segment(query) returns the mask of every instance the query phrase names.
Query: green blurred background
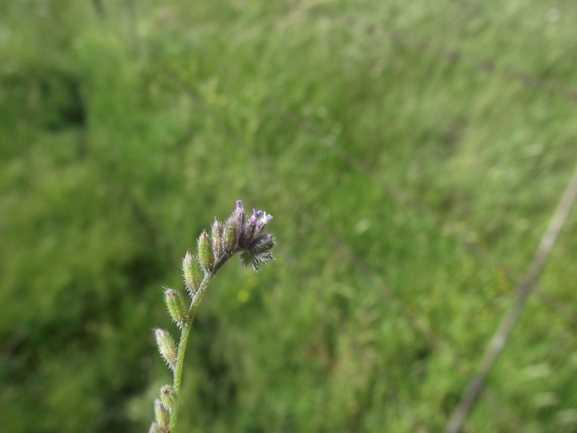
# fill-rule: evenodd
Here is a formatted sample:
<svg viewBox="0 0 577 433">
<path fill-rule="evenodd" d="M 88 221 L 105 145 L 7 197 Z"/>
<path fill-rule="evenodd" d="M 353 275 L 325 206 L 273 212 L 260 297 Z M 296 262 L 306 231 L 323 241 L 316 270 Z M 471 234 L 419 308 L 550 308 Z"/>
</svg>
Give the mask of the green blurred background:
<svg viewBox="0 0 577 433">
<path fill-rule="evenodd" d="M 258 0 L 185 1 L 181 0 L 12 0 L 0 2 L 0 427 L 3 432 L 146 432 L 152 418 L 152 401 L 170 377 L 154 346 L 152 327 L 164 327 L 176 333 L 163 306 L 162 286 L 181 287 L 180 259 L 215 216 L 225 219 L 237 199 L 275 215 L 268 227 L 277 236 L 276 261 L 254 275 L 233 260 L 216 277 L 199 310 L 189 342 L 185 372 L 181 432 L 441 432 L 511 300 L 516 280 L 523 274 L 577 161 L 577 4 L 566 0 L 389 0 Z M 532 297 L 466 426 L 466 432 L 577 432 L 577 238 L 577 214 L 573 212 Z"/>
</svg>

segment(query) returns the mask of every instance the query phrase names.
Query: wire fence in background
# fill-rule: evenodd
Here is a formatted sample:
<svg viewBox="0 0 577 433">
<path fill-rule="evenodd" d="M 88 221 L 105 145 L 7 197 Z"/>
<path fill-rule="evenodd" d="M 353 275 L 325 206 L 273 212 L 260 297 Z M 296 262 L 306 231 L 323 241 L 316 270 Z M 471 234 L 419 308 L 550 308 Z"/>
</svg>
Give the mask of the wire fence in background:
<svg viewBox="0 0 577 433">
<path fill-rule="evenodd" d="M 532 290 L 543 303 L 563 315 L 574 327 L 577 323 L 577 318 L 574 312 L 553 296 L 534 287 L 545 262 L 542 255 L 543 243 L 548 243 L 549 252 L 571 209 L 572 204 L 558 206 L 566 212 L 563 218 L 554 217 L 556 233 L 551 243 L 551 229 L 546 232 L 534 259 L 541 262 L 539 266 L 533 265 L 524 280 L 497 257 L 478 243 L 454 229 L 456 225 L 447 220 L 397 185 L 385 181 L 365 164 L 333 140 L 329 140 L 328 135 L 306 119 L 290 110 L 287 106 L 269 96 L 265 102 L 279 116 L 308 135 L 362 176 L 383 190 L 402 206 L 428 219 L 446 236 L 455 238 L 473 254 L 486 263 L 504 269 L 511 280 L 517 284 L 516 297 L 509 311 L 515 311 L 513 320 L 510 312 L 502 319 L 507 323 L 505 337 L 501 326 L 488 348 L 494 354 L 485 356 L 492 362 L 483 362 L 480 371 L 466 389 L 476 388 L 474 397 L 466 393 L 469 407 L 465 412 L 462 405 L 457 407 L 447 426 L 447 432 L 456 433 L 460 431 L 466 420 L 470 408 L 482 389 L 485 380 L 492 369 L 499 353 L 505 346 L 510 330 L 516 322 L 527 297 Z M 496 74 L 508 80 L 514 80 L 526 86 L 537 87 L 544 91 L 562 95 L 572 100 L 577 99 L 577 88 L 509 68 L 499 69 L 494 61 L 470 58 L 460 50 L 435 47 L 428 41 L 384 28 L 369 20 L 345 18 L 342 22 L 349 26 L 353 22 L 362 24 L 367 32 L 383 36 L 383 41 L 436 55 L 439 61 L 455 63 L 459 62 L 489 74 Z M 463 374 L 467 371 L 450 348 L 449 344 L 431 330 L 425 329 L 412 317 L 407 306 L 384 281 L 382 277 L 368 266 L 349 245 L 307 211 L 307 207 L 285 187 L 299 211 L 321 232 L 326 232 L 326 236 L 342 254 L 348 256 L 367 280 L 372 282 L 387 299 L 395 305 L 407 322 L 432 345 L 450 351 L 453 365 Z M 484 396 L 489 398 L 495 408 L 507 412 L 507 418 L 513 416 L 516 427 L 522 428 L 523 422 L 489 390 L 485 390 Z M 227 73 L 241 82 L 249 82 L 240 71 L 228 69 Z M 195 50 L 201 53 L 204 58 L 218 64 L 215 58 L 195 45 Z M 577 180 L 576 176 L 570 181 L 567 191 L 574 191 Z M 269 165 L 254 161 L 262 168 Z M 455 421 L 455 413 L 459 413 L 459 422 Z M 184 87 L 191 91 L 187 84 L 181 82 Z"/>
<path fill-rule="evenodd" d="M 292 207 L 297 213 L 304 216 L 315 229 L 331 242 L 337 252 L 348 258 L 355 266 L 363 277 L 372 284 L 385 299 L 399 311 L 407 323 L 434 349 L 442 350 L 448 358 L 453 368 L 460 372 L 464 380 L 468 375 L 468 370 L 453 351 L 451 345 L 433 331 L 420 325 L 410 312 L 410 308 L 405 303 L 384 280 L 382 276 L 372 269 L 339 235 L 323 224 L 317 221 L 317 217 L 310 212 L 308 207 L 285 186 L 284 189 L 286 196 L 291 197 Z M 501 418 L 518 429 L 524 429 L 523 420 L 509 408 L 491 391 L 486 391 L 489 402 Z M 299 119 L 297 115 L 270 98 L 268 104 L 275 104 L 270 108 L 280 116 L 288 116 L 286 121 Z M 254 162 L 261 174 L 278 184 L 279 180 L 278 176 L 274 176 L 268 171 L 272 163 L 267 161 L 260 161 L 255 159 Z M 321 132 L 306 124 L 306 120 L 301 119 L 303 123 L 297 126 L 309 135 Z M 167 71 L 175 80 L 180 82 L 184 90 L 195 96 L 194 90 L 179 79 L 177 74 Z M 402 195 L 392 195 L 403 207 L 410 208 L 405 201 L 400 199 Z M 226 73 L 242 79 L 239 71 L 230 70 Z M 425 421 L 412 419 L 415 426 L 426 425 Z M 319 138 L 319 144 L 323 144 L 325 136 Z M 209 59 L 212 55 L 205 53 Z M 400 194 L 400 190 L 392 189 Z M 418 210 L 412 210 L 420 214 Z"/>
<path fill-rule="evenodd" d="M 473 406 L 484 386 L 486 381 L 498 358 L 504 349 L 509 337 L 521 314 L 524 306 L 537 280 L 541 274 L 560 232 L 564 226 L 573 207 L 577 194 L 577 165 L 574 173 L 554 213 L 549 226 L 544 234 L 527 271 L 525 278 L 519 282 L 515 292 L 515 300 L 503 318 L 497 330 L 491 339 L 477 373 L 471 380 L 464 392 L 460 401 L 450 417 L 446 427 L 446 433 L 460 433 Z"/>
</svg>

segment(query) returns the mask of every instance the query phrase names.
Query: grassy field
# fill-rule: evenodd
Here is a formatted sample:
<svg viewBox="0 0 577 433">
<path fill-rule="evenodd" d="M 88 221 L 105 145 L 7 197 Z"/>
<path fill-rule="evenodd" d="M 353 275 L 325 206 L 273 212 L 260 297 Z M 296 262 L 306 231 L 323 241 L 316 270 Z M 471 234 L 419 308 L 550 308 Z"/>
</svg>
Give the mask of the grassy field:
<svg viewBox="0 0 577 433">
<path fill-rule="evenodd" d="M 145 432 L 153 416 L 152 401 L 169 376 L 154 346 L 152 327 L 172 329 L 162 301 L 162 286 L 180 286 L 180 259 L 213 217 L 226 218 L 237 199 L 274 215 L 268 227 L 276 235 L 275 260 L 256 275 L 231 262 L 216 278 L 199 310 L 189 343 L 180 418 L 182 432 L 441 432 L 478 364 L 491 337 L 512 301 L 515 285 L 526 270 L 577 161 L 577 71 L 575 67 L 577 5 L 568 1 L 531 0 L 337 1 L 130 1 L 15 0 L 0 3 L 0 416 L 5 432 Z M 577 428 L 577 236 L 577 212 L 571 213 L 543 275 L 467 423 L 465 432 L 575 432 Z"/>
</svg>

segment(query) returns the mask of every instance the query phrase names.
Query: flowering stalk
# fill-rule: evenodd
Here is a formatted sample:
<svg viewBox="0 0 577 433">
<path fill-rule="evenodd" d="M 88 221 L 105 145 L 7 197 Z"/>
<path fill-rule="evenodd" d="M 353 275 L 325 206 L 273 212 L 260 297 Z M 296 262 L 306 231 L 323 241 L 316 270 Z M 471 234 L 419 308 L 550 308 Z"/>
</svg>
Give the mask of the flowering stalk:
<svg viewBox="0 0 577 433">
<path fill-rule="evenodd" d="M 165 302 L 170 315 L 181 331 L 180 339 L 177 347 L 169 332 L 159 329 L 155 329 L 155 336 L 159 352 L 173 372 L 173 384 L 161 386 L 160 397 L 154 404 L 155 419 L 150 428 L 149 433 L 174 433 L 179 411 L 181 382 L 186 347 L 191 326 L 196 312 L 209 283 L 226 261 L 238 252 L 243 266 L 250 267 L 257 273 L 262 265 L 274 259 L 270 250 L 274 245 L 274 236 L 263 232 L 272 216 L 262 211 L 253 209 L 252 216 L 246 220 L 242 202 L 238 199 L 235 209 L 229 218 L 223 223 L 215 219 L 210 235 L 204 230 L 197 241 L 197 256 L 187 252 L 182 261 L 184 281 L 190 300 L 190 306 L 186 306 L 183 295 L 177 290 L 165 289 Z"/>
</svg>

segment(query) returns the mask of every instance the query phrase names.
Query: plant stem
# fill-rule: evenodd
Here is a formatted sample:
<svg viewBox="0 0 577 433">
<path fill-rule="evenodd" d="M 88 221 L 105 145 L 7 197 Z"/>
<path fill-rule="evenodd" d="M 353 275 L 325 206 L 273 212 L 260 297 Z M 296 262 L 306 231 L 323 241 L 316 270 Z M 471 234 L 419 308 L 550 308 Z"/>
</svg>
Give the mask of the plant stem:
<svg viewBox="0 0 577 433">
<path fill-rule="evenodd" d="M 170 422 L 170 432 L 174 433 L 180 406 L 180 389 L 185 355 L 188 338 L 194 317 L 208 285 L 215 273 L 213 272 L 206 273 L 189 308 L 186 322 L 182 329 L 178 349 L 177 360 L 173 375 L 173 387 L 176 393 L 177 399 L 177 404 L 171 415 Z"/>
</svg>

